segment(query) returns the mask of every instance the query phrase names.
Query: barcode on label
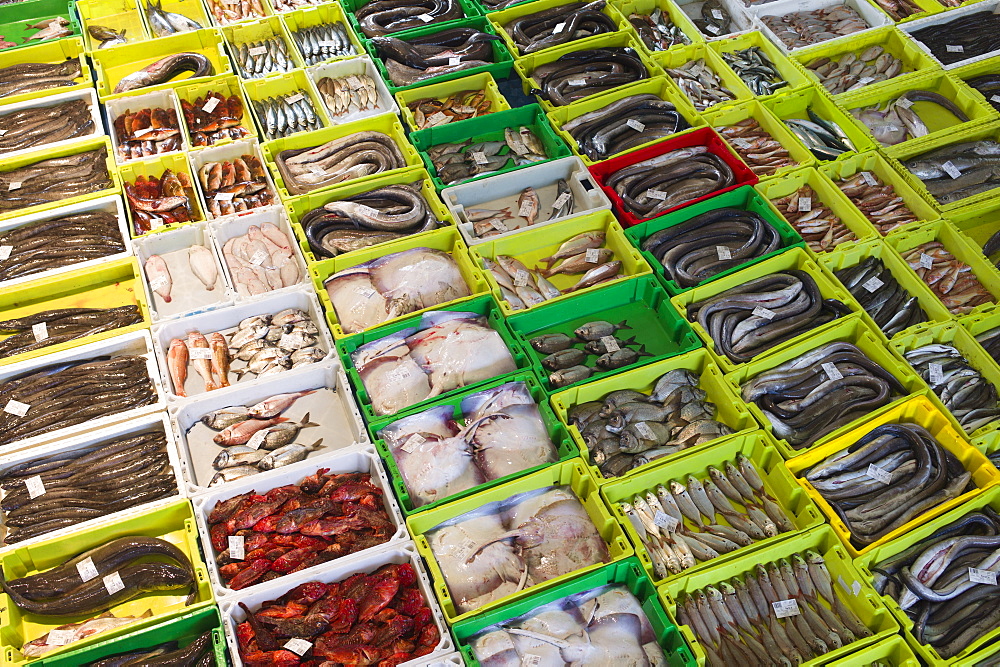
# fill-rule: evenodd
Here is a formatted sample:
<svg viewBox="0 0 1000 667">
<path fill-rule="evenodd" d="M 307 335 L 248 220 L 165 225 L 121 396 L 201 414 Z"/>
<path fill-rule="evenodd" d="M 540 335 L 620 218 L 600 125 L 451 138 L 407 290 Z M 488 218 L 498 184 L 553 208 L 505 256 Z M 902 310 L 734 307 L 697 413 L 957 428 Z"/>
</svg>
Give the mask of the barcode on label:
<svg viewBox="0 0 1000 667">
<path fill-rule="evenodd" d="M 196 359 L 212 359 L 212 353 L 209 347 L 189 347 L 189 358 L 193 360 Z"/>
<path fill-rule="evenodd" d="M 731 249 L 725 246 L 716 246 L 717 255 L 719 260 L 732 260 L 732 254 Z"/>
<path fill-rule="evenodd" d="M 837 367 L 835 363 L 831 362 L 826 362 L 821 366 L 828 378 L 832 381 L 843 379 L 843 375 Z"/>
<path fill-rule="evenodd" d="M 796 599 L 787 599 L 772 603 L 772 607 L 777 618 L 784 618 L 798 615 L 800 612 Z"/>
<path fill-rule="evenodd" d="M 76 565 L 77 569 L 82 581 L 85 582 L 92 580 L 98 576 L 98 572 L 91 558 L 88 557 Z"/>
<path fill-rule="evenodd" d="M 960 45 L 946 45 L 946 51 L 953 53 L 964 53 L 964 46 Z"/>
<path fill-rule="evenodd" d="M 37 342 L 40 342 L 48 338 L 49 336 L 47 329 L 47 322 L 40 322 L 32 326 L 32 332 L 34 337 Z"/>
<path fill-rule="evenodd" d="M 432 22 L 434 19 L 434 17 L 428 14 L 422 14 L 417 16 L 417 18 L 426 23 Z"/>
<path fill-rule="evenodd" d="M 217 201 L 231 201 L 234 197 L 236 193 L 226 192 L 220 192 L 215 194 L 214 199 Z"/>
<path fill-rule="evenodd" d="M 245 541 L 244 536 L 236 535 L 234 536 L 228 536 L 228 541 L 229 557 L 233 560 L 243 560 L 245 557 Z"/>
<path fill-rule="evenodd" d="M 267 46 L 257 46 L 249 48 L 249 55 L 256 57 L 257 56 L 263 55 L 267 53 Z"/>
<path fill-rule="evenodd" d="M 673 532 L 677 527 L 679 522 L 672 516 L 662 511 L 657 511 L 654 517 L 654 524 L 665 529 L 669 532 Z"/>
<path fill-rule="evenodd" d="M 21 402 L 13 399 L 10 399 L 4 408 L 4 412 L 15 415 L 15 416 L 24 417 L 30 408 L 30 405 Z"/>
<path fill-rule="evenodd" d="M 8 191 L 12 191 L 20 189 L 22 186 L 22 182 L 11 182 L 8 187 Z"/>
<path fill-rule="evenodd" d="M 408 453 L 412 453 L 427 441 L 423 436 L 417 433 L 409 436 L 399 448 Z"/>
<path fill-rule="evenodd" d="M 427 122 L 431 125 L 438 125 L 442 124 L 448 120 L 449 116 L 442 112 L 437 112 L 426 118 Z M 451 66 L 457 63 L 450 62 Z"/>
<path fill-rule="evenodd" d="M 124 584 L 119 573 L 116 571 L 103 577 L 103 583 L 109 595 L 113 595 L 125 588 Z"/>
<path fill-rule="evenodd" d="M 969 579 L 971 582 L 995 586 L 998 584 L 997 577 L 997 572 L 989 570 L 969 567 L 968 570 Z"/>
<path fill-rule="evenodd" d="M 769 320 L 773 319 L 775 317 L 775 313 L 769 309 L 765 308 L 761 306 L 757 306 L 752 312 L 753 315 Z"/>
<path fill-rule="evenodd" d="M 881 468 L 873 463 L 869 465 L 867 472 L 867 476 L 885 484 L 890 484 L 892 477 L 892 473 Z"/>
<path fill-rule="evenodd" d="M 952 179 L 956 179 L 960 177 L 962 173 L 958 167 L 954 165 L 951 161 L 947 161 L 942 164 L 942 168 Z"/>
<path fill-rule="evenodd" d="M 297 93 L 285 98 L 285 102 L 290 105 L 298 102 L 304 100 L 304 95 L 301 93 Z"/>
<path fill-rule="evenodd" d="M 516 271 L 514 278 L 514 282 L 515 286 L 520 287 L 526 286 L 528 284 L 529 276 L 528 272 L 524 269 L 520 269 Z"/>
<path fill-rule="evenodd" d="M 600 338 L 600 341 L 606 352 L 611 353 L 617 352 L 621 349 L 618 340 L 613 336 L 609 335 Z"/>
<path fill-rule="evenodd" d="M 862 286 L 866 291 L 870 292 L 874 292 L 884 285 L 884 282 L 875 276 L 868 280 L 863 283 Z"/>
<path fill-rule="evenodd" d="M 54 629 L 49 631 L 45 639 L 45 643 L 52 646 L 64 646 L 74 641 L 76 637 L 76 631 L 73 629 Z"/>
<path fill-rule="evenodd" d="M 717 9 L 712 9 L 711 13 L 714 18 L 718 20 L 723 20 L 724 16 L 721 10 Z"/>
<path fill-rule="evenodd" d="M 990 101 L 997 103 L 1000 103 L 1000 95 L 994 95 L 990 97 Z"/>
<path fill-rule="evenodd" d="M 600 253 L 599 249 L 595 248 L 591 248 L 586 251 L 585 256 L 585 261 L 588 263 L 598 263 L 600 260 Z"/>
<path fill-rule="evenodd" d="M 215 97 L 211 97 L 203 106 L 203 111 L 207 113 L 211 113 L 220 103 L 220 98 Z"/>
<path fill-rule="evenodd" d="M 633 119 L 629 119 L 625 122 L 627 126 L 639 132 L 643 132 L 645 128 L 645 124 L 637 120 Z"/>
<path fill-rule="evenodd" d="M 926 269 L 930 269 L 933 267 L 934 259 L 929 255 L 925 253 L 921 253 L 919 260 L 919 266 Z"/>
<path fill-rule="evenodd" d="M 641 421 L 636 423 L 635 429 L 642 438 L 646 440 L 655 440 L 655 434 L 646 422 Z"/>
<path fill-rule="evenodd" d="M 555 199 L 553 203 L 552 208 L 557 209 L 561 208 L 572 198 L 572 194 L 568 192 L 564 192 Z"/>
<path fill-rule="evenodd" d="M 570 86 L 578 87 L 587 85 L 587 79 L 571 79 L 566 82 Z"/>
<path fill-rule="evenodd" d="M 29 497 L 33 499 L 45 494 L 46 490 L 43 481 L 40 476 L 36 475 L 25 480 L 25 485 L 27 489 Z"/>
<path fill-rule="evenodd" d="M 2 245 L 0 248 L 0 261 L 9 259 L 13 250 L 13 246 L 6 245 Z"/>
<path fill-rule="evenodd" d="M 944 378 L 942 365 L 938 363 L 931 363 L 928 367 L 929 382 L 934 385 L 942 383 Z"/>
<path fill-rule="evenodd" d="M 251 263 L 259 266 L 263 264 L 269 257 L 266 251 L 262 249 L 258 249 L 250 259 Z"/>
<path fill-rule="evenodd" d="M 155 130 L 157 128 L 151 127 L 147 127 L 145 128 L 141 128 L 133 130 L 133 136 L 138 138 Z"/>
<path fill-rule="evenodd" d="M 300 656 L 302 656 L 312 648 L 312 643 L 304 639 L 298 638 L 291 638 L 284 645 L 285 648 Z"/>
<path fill-rule="evenodd" d="M 869 171 L 865 171 L 860 173 L 864 181 L 870 186 L 877 186 L 877 181 L 873 175 Z"/>
<path fill-rule="evenodd" d="M 800 212 L 810 212 L 812 209 L 812 201 L 811 197 L 799 197 L 797 204 L 797 210 Z"/>
<path fill-rule="evenodd" d="M 259 449 L 265 440 L 270 431 L 265 428 L 253 434 L 246 444 L 246 446 L 252 449 Z"/>
<path fill-rule="evenodd" d="M 667 194 L 659 190 L 651 189 L 646 191 L 646 195 L 649 199 L 664 200 L 667 198 Z"/>
<path fill-rule="evenodd" d="M 488 159 L 483 151 L 474 151 L 472 155 L 474 161 L 478 164 L 483 165 L 488 164 Z"/>
<path fill-rule="evenodd" d="M 163 275 L 160 275 L 150 281 L 149 286 L 151 290 L 155 292 L 157 290 L 167 285 L 168 281 L 167 277 Z"/>
</svg>

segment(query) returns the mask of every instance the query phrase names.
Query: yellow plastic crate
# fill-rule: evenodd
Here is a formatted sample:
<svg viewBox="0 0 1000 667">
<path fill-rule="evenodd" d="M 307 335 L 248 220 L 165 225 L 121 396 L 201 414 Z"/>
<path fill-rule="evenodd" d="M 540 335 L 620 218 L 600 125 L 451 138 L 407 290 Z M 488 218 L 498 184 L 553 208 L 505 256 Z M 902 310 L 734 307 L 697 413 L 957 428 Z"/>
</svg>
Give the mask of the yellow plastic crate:
<svg viewBox="0 0 1000 667">
<path fill-rule="evenodd" d="M 746 85 L 724 61 L 715 49 L 711 48 L 708 44 L 694 44 L 686 46 L 673 48 L 664 52 L 654 52 L 650 58 L 666 71 L 683 66 L 690 62 L 701 59 L 709 69 L 713 71 L 723 86 L 735 95 L 735 99 L 724 101 L 710 107 L 726 106 L 754 99 L 754 95 Z M 690 99 L 670 76 L 667 71 L 668 76 L 677 93 L 688 99 Z"/>
<path fill-rule="evenodd" d="M 33 46 L 27 46 L 12 50 L 0 50 L 0 69 L 23 63 L 60 63 L 69 59 L 79 60 L 81 67 L 81 76 L 75 80 L 76 85 L 46 89 L 2 97 L 2 101 L 4 105 L 45 97 L 57 93 L 79 90 L 92 87 L 93 73 L 88 60 L 84 55 L 85 48 L 81 36 L 51 41 L 46 41 Z"/>
<path fill-rule="evenodd" d="M 81 23 L 82 35 L 87 52 L 92 53 L 100 48 L 101 42 L 90 35 L 89 28 L 93 26 L 100 26 L 112 29 L 122 35 L 130 43 L 137 43 L 150 39 L 150 34 L 147 30 L 142 16 L 136 5 L 135 0 L 79 0 L 76 4 Z"/>
<path fill-rule="evenodd" d="M 190 222 L 154 225 L 153 231 L 159 232 L 177 228 L 185 224 L 202 221 L 206 219 L 199 200 L 198 193 L 197 175 L 191 168 L 184 154 L 173 155 L 139 161 L 129 162 L 119 167 L 119 172 L 123 183 L 134 183 L 139 176 L 160 178 L 167 169 L 172 170 L 175 174 L 186 173 L 191 182 L 189 201 L 192 215 Z M 134 238 L 141 235 L 138 231 L 133 210 L 126 197 L 126 208 L 129 220 L 130 233 Z"/>
<path fill-rule="evenodd" d="M 401 114 L 408 128 L 412 131 L 420 130 L 416 123 L 413 112 L 408 105 L 419 100 L 428 99 L 443 101 L 451 95 L 464 91 L 483 91 L 486 99 L 490 100 L 491 106 L 485 115 L 512 108 L 500 92 L 492 73 L 486 72 L 409 89 L 399 90 L 395 95 Z"/>
</svg>

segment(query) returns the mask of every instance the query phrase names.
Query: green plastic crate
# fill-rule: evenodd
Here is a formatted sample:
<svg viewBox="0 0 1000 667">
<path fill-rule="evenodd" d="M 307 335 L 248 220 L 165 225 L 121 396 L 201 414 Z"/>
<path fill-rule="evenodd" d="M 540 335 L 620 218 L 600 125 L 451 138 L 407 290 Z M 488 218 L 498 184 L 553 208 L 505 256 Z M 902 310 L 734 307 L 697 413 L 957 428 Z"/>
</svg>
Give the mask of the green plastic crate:
<svg viewBox="0 0 1000 667">
<path fill-rule="evenodd" d="M 849 656 L 827 663 L 827 667 L 854 667 L 858 665 L 879 664 L 888 665 L 892 667 L 920 667 L 924 664 L 920 661 L 904 639 L 899 636 L 891 636 L 865 648 L 854 651 Z"/>
<path fill-rule="evenodd" d="M 543 144 L 546 154 L 546 161 L 569 156 L 571 151 L 555 132 L 541 108 L 533 104 L 498 112 L 485 116 L 463 120 L 410 133 L 410 140 L 418 151 L 438 191 L 448 187 L 440 178 L 434 165 L 427 152 L 432 146 L 444 143 L 460 143 L 469 139 L 473 143 L 504 140 L 504 129 L 509 128 L 529 127 Z M 540 163 L 536 162 L 522 165 L 506 166 L 498 170 L 467 179 L 462 183 L 466 183 L 504 174 Z"/>
<path fill-rule="evenodd" d="M 510 109 L 510 105 L 500 92 L 493 75 L 487 72 L 425 85 L 415 88 L 409 88 L 396 93 L 395 98 L 403 118 L 410 131 L 418 131 L 413 111 L 407 105 L 420 100 L 430 98 L 442 101 L 446 99 L 451 95 L 467 90 L 482 90 L 485 94 L 485 99 L 491 100 L 491 105 L 486 115 Z"/>
<path fill-rule="evenodd" d="M 838 125 L 851 142 L 855 149 L 839 155 L 835 160 L 841 160 L 857 152 L 864 152 L 875 148 L 875 144 L 863 130 L 856 125 L 852 117 L 837 106 L 824 90 L 818 86 L 814 86 L 762 101 L 764 105 L 778 120 L 792 119 L 809 120 L 806 108 L 811 108 L 820 118 Z M 823 163 L 829 161 L 817 158 L 817 162 Z"/>
<path fill-rule="evenodd" d="M 40 41 L 28 39 L 38 30 L 26 26 L 58 17 L 68 20 L 68 24 L 63 27 L 71 33 L 63 38 L 81 36 L 81 29 L 75 9 L 75 3 L 64 0 L 28 0 L 0 6 L 0 35 L 4 35 L 6 41 L 25 40 L 15 46 L 6 48 L 10 51 L 24 47 L 36 45 Z"/>
<path fill-rule="evenodd" d="M 603 484 L 631 478 L 666 462 L 672 463 L 689 454 L 705 450 L 714 444 L 738 434 L 747 434 L 760 428 L 747 407 L 725 382 L 723 375 L 706 350 L 698 349 L 639 368 L 590 383 L 576 386 L 556 393 L 550 399 L 554 412 L 564 424 L 570 424 L 569 413 L 573 407 L 591 401 L 600 401 L 613 390 L 630 389 L 650 394 L 659 378 L 671 370 L 686 369 L 699 376 L 699 386 L 708 394 L 708 400 L 717 407 L 716 419 L 733 429 L 734 434 L 711 441 L 630 471 L 618 478 L 604 477 L 596 465 L 590 462 L 589 451 L 577 426 L 568 426 L 568 430 L 580 448 L 582 458 L 596 481 Z"/>
<path fill-rule="evenodd" d="M 622 584 L 638 598 L 667 660 L 666 664 L 672 667 L 696 667 L 697 662 L 674 623 L 670 620 L 656 594 L 656 590 L 634 557 L 629 557 L 558 585 L 546 591 L 503 606 L 458 623 L 453 627 L 452 631 L 465 664 L 471 667 L 480 667 L 481 663 L 477 660 L 469 642 L 470 638 L 489 626 L 501 623 L 530 612 L 537 607 L 586 591 L 612 584 Z"/>
<path fill-rule="evenodd" d="M 376 0 L 340 0 L 339 4 L 343 9 L 350 23 L 350 26 L 354 33 L 363 39 L 367 38 L 356 16 L 358 10 Z M 440 21 L 424 24 L 438 28 L 447 28 L 456 27 L 463 19 L 479 17 L 482 13 L 477 4 L 472 0 L 457 0 L 464 14 L 461 18 L 444 21 Z M 387 34 L 387 36 L 395 36 L 407 31 L 421 28 L 424 26 L 419 24 L 413 27 Z"/>
<path fill-rule="evenodd" d="M 781 246 L 778 250 L 747 261 L 740 265 L 721 272 L 701 283 L 706 284 L 778 254 L 791 247 L 805 248 L 805 244 L 799 235 L 752 186 L 744 186 L 651 220 L 639 224 L 627 229 L 625 234 L 653 269 L 654 274 L 671 297 L 693 288 L 685 288 L 667 278 L 661 262 L 656 259 L 651 252 L 642 249 L 642 243 L 654 233 L 678 225 L 707 212 L 722 208 L 735 208 L 756 213 L 769 223 L 777 232 L 781 240 Z"/>
<path fill-rule="evenodd" d="M 489 13 L 488 17 L 498 35 L 500 35 L 508 49 L 516 59 L 532 54 L 522 54 L 511 36 L 506 30 L 506 26 L 515 20 L 529 15 L 570 4 L 575 0 L 534 0 L 533 2 L 520 4 L 503 10 Z M 631 25 L 612 4 L 606 4 L 599 11 L 609 17 L 616 27 L 613 32 L 633 32 Z M 578 44 L 587 43 L 598 35 L 589 35 L 533 52 L 542 53 L 552 48 L 557 48 L 569 43 Z M 611 34 L 606 32 L 599 35 Z"/>
<path fill-rule="evenodd" d="M 523 371 L 502 380 L 490 381 L 474 390 L 464 390 L 448 399 L 436 402 L 422 408 L 404 410 L 389 419 L 384 419 L 369 425 L 369 432 L 373 442 L 386 467 L 401 508 L 405 516 L 433 509 L 447 503 L 494 487 L 548 466 L 553 463 L 542 464 L 490 481 L 422 506 L 414 507 L 403 478 L 388 446 L 378 435 L 381 430 L 402 418 L 442 405 L 453 406 L 455 420 L 462 419 L 461 403 L 467 396 L 510 382 L 524 382 L 536 403 L 558 454 L 557 463 L 579 456 L 579 450 L 575 442 L 569 435 L 566 427 L 556 418 L 546 400 L 546 396 L 533 372 Z"/>
</svg>

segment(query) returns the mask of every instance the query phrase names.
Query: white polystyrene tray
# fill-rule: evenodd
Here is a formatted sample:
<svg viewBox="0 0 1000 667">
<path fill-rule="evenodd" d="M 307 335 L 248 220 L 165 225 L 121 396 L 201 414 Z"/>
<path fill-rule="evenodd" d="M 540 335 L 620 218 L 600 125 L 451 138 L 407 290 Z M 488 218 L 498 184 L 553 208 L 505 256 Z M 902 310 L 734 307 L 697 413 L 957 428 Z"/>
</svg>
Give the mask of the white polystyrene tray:
<svg viewBox="0 0 1000 667">
<path fill-rule="evenodd" d="M 253 301 L 155 325 L 152 330 L 154 345 L 161 368 L 161 376 L 165 390 L 171 400 L 181 400 L 174 391 L 167 366 L 167 354 L 170 342 L 173 338 L 185 338 L 188 332 L 198 331 L 207 336 L 210 332 L 223 331 L 236 327 L 240 321 L 251 316 L 277 313 L 288 308 L 299 308 L 305 310 L 318 328 L 319 347 L 327 353 L 327 358 L 336 349 L 326 324 L 323 311 L 314 292 L 304 286 L 290 291 L 283 291 L 260 297 Z M 230 378 L 232 386 L 205 393 L 204 389 L 188 392 L 188 398 L 213 393 L 219 394 L 228 393 L 238 386 L 269 382 L 279 375 L 298 372 L 302 367 L 259 378 L 237 380 Z M 191 387 L 191 379 L 200 384 L 200 378 L 191 363 L 189 367 L 187 388 Z"/>
<path fill-rule="evenodd" d="M 70 101 L 80 99 L 85 100 L 90 106 L 90 112 L 94 125 L 94 130 L 90 134 L 38 145 L 23 149 L 0 153 L 3 159 L 8 159 L 31 152 L 56 148 L 78 141 L 104 135 L 104 126 L 96 93 L 92 87 L 58 94 L 8 105 L 0 106 L 0 116 L 4 116 L 14 112 L 26 109 L 44 108 Z"/>
<path fill-rule="evenodd" d="M 985 11 L 1000 13 L 1000 0 L 988 0 L 953 9 L 909 22 L 900 24 L 899 29 L 915 44 L 930 56 L 943 69 L 948 70 L 983 61 L 1000 55 L 1000 50 L 995 50 L 981 55 L 967 58 L 948 65 L 943 64 L 933 53 L 929 47 L 913 36 L 913 32 L 930 26 L 944 24 L 967 15 Z"/>
<path fill-rule="evenodd" d="M 336 116 L 327 108 L 327 115 L 331 120 L 331 125 L 338 125 L 357 120 L 391 113 L 395 115 L 399 114 L 399 109 L 393 96 L 386 86 L 380 74 L 368 56 L 361 56 L 342 60 L 319 64 L 306 68 L 306 73 L 316 89 L 317 99 L 326 106 L 317 84 L 322 77 L 337 78 L 355 74 L 365 74 L 374 80 L 378 96 L 378 108 L 364 111 L 353 111 L 341 116 Z"/>
<path fill-rule="evenodd" d="M 218 392 L 203 394 L 202 398 L 171 407 L 184 478 L 191 494 L 228 488 L 235 482 L 208 487 L 215 472 L 211 462 L 225 448 L 206 441 L 207 451 L 201 451 L 189 436 L 190 429 L 197 425 L 203 416 L 222 408 L 240 405 L 249 406 L 278 394 L 322 388 L 335 390 L 338 401 L 337 406 L 329 405 L 320 413 L 315 400 L 310 403 L 311 396 L 302 397 L 281 415 L 298 422 L 306 412 L 310 412 L 310 420 L 321 425 L 301 430 L 293 442 L 308 445 L 323 437 L 323 445 L 318 451 L 310 453 L 306 461 L 324 456 L 329 453 L 345 451 L 370 444 L 368 435 L 345 374 L 339 361 L 335 359 L 309 365 L 294 373 L 283 373 L 273 376 L 269 382 L 242 386 L 219 397 Z M 275 471 L 260 472 L 253 479 L 262 485 Z M 341 415 L 337 423 L 331 423 L 338 407 Z"/>
<path fill-rule="evenodd" d="M 121 164 L 146 160 L 151 160 L 159 157 L 180 154 L 190 149 L 190 143 L 187 133 L 182 110 L 175 92 L 171 89 L 164 89 L 143 94 L 105 101 L 104 109 L 108 130 L 112 143 L 114 155 L 117 164 Z M 127 110 L 134 112 L 146 108 L 173 108 L 176 114 L 182 141 L 180 149 L 139 158 L 125 159 L 119 154 L 118 148 L 120 144 L 114 128 L 114 120 Z"/>
<path fill-rule="evenodd" d="M 152 404 L 105 416 L 72 426 L 63 428 L 0 446 L 0 450 L 5 454 L 39 446 L 122 422 L 136 417 L 166 409 L 166 401 L 149 331 L 140 330 L 44 356 L 4 366 L 0 370 L 0 387 L 9 380 L 48 367 L 68 362 L 84 361 L 104 356 L 139 355 L 145 358 L 148 374 L 152 381 L 157 400 Z"/>
<path fill-rule="evenodd" d="M 144 235 L 132 241 L 141 270 L 143 285 L 147 295 L 152 321 L 157 322 L 204 312 L 234 304 L 234 295 L 226 281 L 226 277 L 210 236 L 207 223 L 199 222 L 160 233 Z M 195 245 L 205 246 L 211 251 L 219 274 L 213 290 L 208 290 L 186 265 L 186 250 Z M 170 303 L 166 303 L 150 287 L 144 264 L 152 255 L 159 255 L 167 261 L 173 283 Z"/>
<path fill-rule="evenodd" d="M 0 553 L 69 534 L 81 530 L 86 530 L 115 522 L 138 511 L 144 511 L 157 506 L 168 504 L 186 496 L 184 481 L 181 472 L 182 468 L 170 420 L 166 412 L 158 412 L 73 437 L 64 438 L 54 443 L 0 456 L 0 470 L 33 459 L 64 452 L 75 451 L 112 440 L 147 432 L 160 431 L 165 434 L 167 455 L 175 477 L 177 492 L 168 497 L 149 502 L 103 516 L 85 521 L 0 548 Z M 0 528 L 6 534 L 2 520 Z"/>
<path fill-rule="evenodd" d="M 447 188 L 441 191 L 442 200 L 451 212 L 464 239 L 469 246 L 510 236 L 529 229 L 536 229 L 550 223 L 611 208 L 611 203 L 581 160 L 576 157 L 567 157 L 485 179 L 470 182 Z M 533 187 L 540 198 L 539 216 L 535 224 L 529 227 L 524 219 L 518 217 L 506 223 L 510 226 L 517 224 L 523 225 L 506 232 L 485 238 L 475 237 L 472 223 L 468 221 L 465 210 L 471 208 L 501 209 L 509 206 L 513 216 L 517 215 L 517 199 L 526 187 Z M 575 203 L 574 212 L 569 215 L 546 220 L 552 209 L 551 205 L 556 197 L 558 179 L 565 179 L 573 192 Z"/>
<path fill-rule="evenodd" d="M 864 0 L 778 0 L 776 1 L 750 7 L 749 11 L 754 23 L 754 29 L 759 30 L 773 43 L 786 54 L 799 53 L 820 45 L 826 45 L 843 40 L 850 40 L 872 29 L 887 25 L 892 25 L 893 21 L 883 12 Z M 867 29 L 832 39 L 793 49 L 788 48 L 761 20 L 759 16 L 782 16 L 793 12 L 817 10 L 838 5 L 845 5 L 855 10 L 868 25 Z"/>
<path fill-rule="evenodd" d="M 203 189 L 199 175 L 201 165 L 211 162 L 231 161 L 245 154 L 251 154 L 258 158 L 265 175 L 267 187 L 274 196 L 274 204 L 280 204 L 278 193 L 256 139 L 250 138 L 221 145 L 201 148 L 188 154 L 192 180 L 197 183 L 196 187 L 201 204 L 207 220 L 222 219 L 227 217 L 245 215 L 253 211 L 231 214 L 227 216 L 215 216 L 211 213 L 208 203 L 207 196 Z M 249 108 L 244 111 L 244 119 L 248 118 L 248 114 L 252 113 Z"/>
<path fill-rule="evenodd" d="M 737 31 L 715 35 L 703 31 L 695 23 L 695 27 L 706 40 L 711 41 L 729 38 L 757 29 L 743 3 L 739 0 L 719 0 L 719 2 L 737 25 Z M 689 2 L 678 2 L 678 7 L 693 21 L 701 17 L 701 7 L 704 3 L 700 0 L 693 0 Z"/>
<path fill-rule="evenodd" d="M 286 210 L 279 205 L 251 210 L 238 216 L 226 216 L 210 223 L 215 245 L 215 253 L 221 260 L 228 283 L 232 288 L 236 302 L 256 301 L 266 295 L 249 296 L 240 294 L 223 251 L 224 245 L 230 238 L 245 235 L 253 225 L 259 226 L 268 221 L 278 227 L 287 237 L 293 253 L 292 261 L 299 267 L 300 279 L 296 284 L 268 292 L 267 295 L 292 290 L 308 282 L 308 269 L 298 244 L 298 240 L 291 227 Z"/>
<path fill-rule="evenodd" d="M 464 667 L 465 663 L 460 653 L 454 652 L 451 653 L 422 658 L 416 661 L 412 661 L 407 664 L 413 667 Z"/>
<path fill-rule="evenodd" d="M 0 289 L 8 288 L 28 282 L 61 274 L 70 271 L 92 267 L 133 255 L 129 240 L 128 219 L 120 195 L 109 195 L 103 197 L 16 218 L 0 223 L 0 235 L 11 230 L 39 221 L 50 220 L 64 216 L 84 212 L 102 210 L 114 214 L 118 221 L 118 229 L 125 247 L 124 251 L 55 268 L 0 282 Z"/>
<path fill-rule="evenodd" d="M 265 477 L 258 475 L 239 480 L 220 488 L 195 495 L 192 499 L 208 571 L 217 598 L 243 601 L 250 605 L 250 600 L 267 600 L 271 597 L 255 597 L 276 587 L 286 590 L 296 585 L 292 580 L 309 581 L 326 575 L 329 571 L 355 563 L 376 551 L 410 539 L 389 481 L 374 448 L 368 448 L 343 452 L 332 452 L 323 456 L 308 459 L 277 470 Z M 235 591 L 224 585 L 219 575 L 215 552 L 211 544 L 207 519 L 216 503 L 250 491 L 262 494 L 274 488 L 299 482 L 321 468 L 331 473 L 363 472 L 370 473 L 374 484 L 382 489 L 384 506 L 396 530 L 389 540 L 381 545 L 310 567 L 268 582 L 260 583 Z"/>
</svg>

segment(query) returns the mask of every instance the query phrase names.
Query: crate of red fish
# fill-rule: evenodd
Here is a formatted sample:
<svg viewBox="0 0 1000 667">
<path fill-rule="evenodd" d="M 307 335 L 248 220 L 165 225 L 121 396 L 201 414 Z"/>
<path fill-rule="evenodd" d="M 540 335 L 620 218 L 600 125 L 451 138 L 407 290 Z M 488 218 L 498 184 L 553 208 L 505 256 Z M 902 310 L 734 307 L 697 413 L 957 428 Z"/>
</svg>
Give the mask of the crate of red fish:
<svg viewBox="0 0 1000 667">
<path fill-rule="evenodd" d="M 293 464 L 266 478 L 251 476 L 224 489 L 195 496 L 193 501 L 210 574 L 217 597 L 232 597 L 234 592 L 269 582 L 292 572 L 315 570 L 317 566 L 396 541 L 407 539 L 408 535 L 386 475 L 374 450 L 370 449 L 334 454 Z"/>
<path fill-rule="evenodd" d="M 297 573 L 279 582 L 221 603 L 224 624 L 234 664 L 238 667 L 264 667 L 294 665 L 427 665 L 431 656 L 447 657 L 454 645 L 433 595 L 427 574 L 412 541 L 369 552 L 362 560 L 334 564 L 318 573 Z"/>
<path fill-rule="evenodd" d="M 589 169 L 611 201 L 622 226 L 629 227 L 671 212 L 741 186 L 757 184 L 757 176 L 713 129 L 700 128 L 609 160 L 590 165 Z"/>
</svg>

